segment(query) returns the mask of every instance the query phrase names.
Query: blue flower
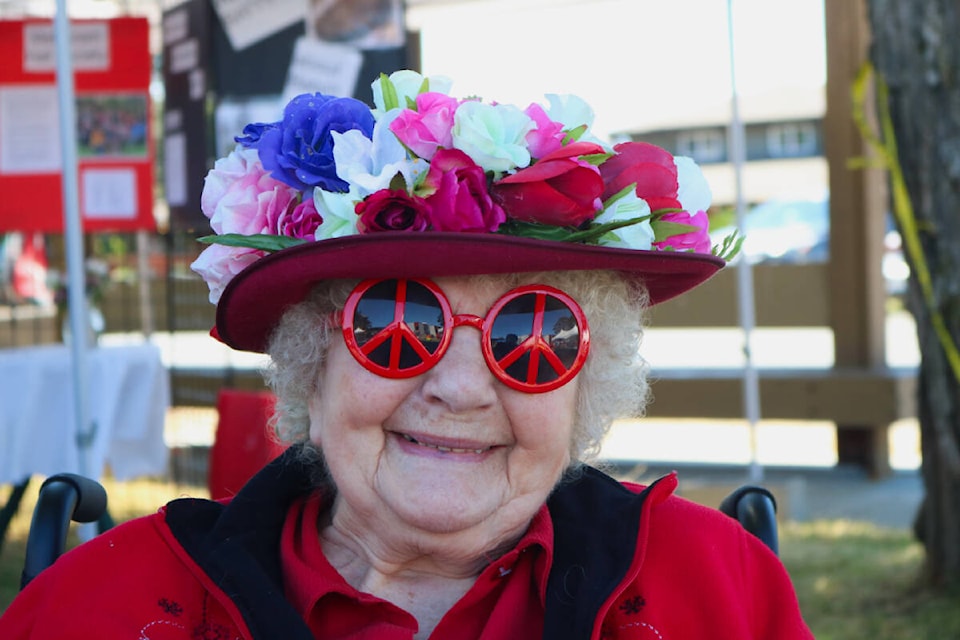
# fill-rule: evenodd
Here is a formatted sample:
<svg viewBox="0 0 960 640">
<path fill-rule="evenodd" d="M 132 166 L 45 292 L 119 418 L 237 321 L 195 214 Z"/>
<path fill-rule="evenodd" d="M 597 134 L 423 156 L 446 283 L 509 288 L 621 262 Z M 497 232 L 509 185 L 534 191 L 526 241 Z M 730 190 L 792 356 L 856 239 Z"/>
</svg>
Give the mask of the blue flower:
<svg viewBox="0 0 960 640">
<path fill-rule="evenodd" d="M 333 152 L 334 141 L 331 133 L 358 130 L 367 138 L 371 138 L 375 122 L 369 106 L 353 98 L 339 98 L 316 93 L 297 96 L 285 107 L 283 121 L 269 125 L 255 125 L 244 129 L 246 137 L 238 141 L 246 146 L 257 148 L 262 165 L 276 179 L 301 191 L 307 191 L 317 186 L 332 192 L 346 192 L 349 186 L 345 181 L 338 177 Z"/>
<path fill-rule="evenodd" d="M 253 123 L 245 125 L 241 136 L 234 137 L 234 141 L 240 144 L 247 148 L 256 148 L 259 141 L 266 130 L 276 128 L 280 123 Z"/>
</svg>

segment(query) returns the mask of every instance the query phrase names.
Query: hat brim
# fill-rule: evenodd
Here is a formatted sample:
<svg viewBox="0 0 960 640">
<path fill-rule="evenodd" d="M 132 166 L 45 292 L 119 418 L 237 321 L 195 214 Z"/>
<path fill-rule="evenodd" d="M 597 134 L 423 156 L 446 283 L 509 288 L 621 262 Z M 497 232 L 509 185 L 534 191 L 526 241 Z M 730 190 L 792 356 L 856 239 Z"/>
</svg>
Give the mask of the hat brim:
<svg viewBox="0 0 960 640">
<path fill-rule="evenodd" d="M 273 329 L 286 309 L 304 299 L 314 285 L 324 280 L 389 277 L 408 278 L 571 270 L 616 270 L 638 279 L 647 287 L 652 305 L 668 300 L 704 282 L 724 266 L 725 262 L 714 256 L 685 252 L 634 250 L 540 240 L 507 235 L 439 232 L 385 232 L 376 234 L 355 235 L 303 244 L 267 255 L 238 274 L 226 287 L 218 303 L 215 332 L 220 340 L 238 350 L 264 352 Z"/>
</svg>

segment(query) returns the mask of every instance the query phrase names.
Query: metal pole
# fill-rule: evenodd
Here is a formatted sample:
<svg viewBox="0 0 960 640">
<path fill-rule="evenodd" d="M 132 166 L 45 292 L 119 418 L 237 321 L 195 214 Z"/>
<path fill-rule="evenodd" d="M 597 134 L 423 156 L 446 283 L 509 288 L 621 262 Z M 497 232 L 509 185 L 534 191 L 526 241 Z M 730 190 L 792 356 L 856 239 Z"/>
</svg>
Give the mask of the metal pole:
<svg viewBox="0 0 960 640">
<path fill-rule="evenodd" d="M 150 299 L 150 294 L 149 239 L 146 231 L 140 230 L 136 234 L 139 306 L 142 331 L 147 340 L 151 337 L 154 331 L 154 321 Z"/>
<path fill-rule="evenodd" d="M 743 401 L 750 434 L 750 459 L 749 476 L 751 481 L 758 482 L 763 479 L 763 470 L 757 459 L 757 433 L 760 411 L 759 379 L 752 357 L 752 336 L 755 326 L 754 287 L 751 266 L 745 255 L 741 255 L 737 268 L 739 321 L 743 332 L 745 361 L 743 375 Z M 733 0 L 727 0 L 728 35 L 730 59 L 731 95 L 731 119 L 729 131 L 731 158 L 734 170 L 737 228 L 745 229 L 745 207 L 742 185 L 742 173 L 745 160 L 745 143 L 744 126 L 739 113 L 739 98 L 737 86 L 733 8 Z"/>
<path fill-rule="evenodd" d="M 79 211 L 74 77 L 71 59 L 70 23 L 65 0 L 57 0 L 54 25 L 62 166 L 61 170 L 63 194 L 64 236 L 68 282 L 68 303 L 76 427 L 75 431 L 78 447 L 78 473 L 85 476 L 90 473 L 87 456 L 95 430 L 90 418 L 87 378 L 87 330 L 88 326 L 82 237 L 83 233 Z"/>
</svg>

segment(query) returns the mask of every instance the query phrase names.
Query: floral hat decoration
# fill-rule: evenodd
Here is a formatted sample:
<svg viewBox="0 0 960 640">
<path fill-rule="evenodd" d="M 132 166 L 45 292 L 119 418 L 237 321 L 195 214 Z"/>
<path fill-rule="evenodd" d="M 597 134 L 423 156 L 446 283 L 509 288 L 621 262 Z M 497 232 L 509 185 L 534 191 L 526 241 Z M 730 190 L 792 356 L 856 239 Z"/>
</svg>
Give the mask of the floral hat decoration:
<svg viewBox="0 0 960 640">
<path fill-rule="evenodd" d="M 415 277 L 557 270 L 616 269 L 642 280 L 654 305 L 706 281 L 738 251 L 741 239 L 735 235 L 712 247 L 708 231 L 709 188 L 697 164 L 648 143 L 627 142 L 611 146 L 593 137 L 591 107 L 575 96 L 547 95 L 547 105 L 516 106 L 448 95 L 450 81 L 399 70 L 372 83 L 375 109 L 358 100 L 315 93 L 300 95 L 287 104 L 280 122 L 247 124 L 233 151 L 216 162 L 206 179 L 200 205 L 216 235 L 200 238 L 209 245 L 191 266 L 209 285 L 211 302 L 217 305 L 216 337 L 238 350 L 262 351 L 284 309 L 304 299 L 314 283 L 331 278 Z"/>
</svg>

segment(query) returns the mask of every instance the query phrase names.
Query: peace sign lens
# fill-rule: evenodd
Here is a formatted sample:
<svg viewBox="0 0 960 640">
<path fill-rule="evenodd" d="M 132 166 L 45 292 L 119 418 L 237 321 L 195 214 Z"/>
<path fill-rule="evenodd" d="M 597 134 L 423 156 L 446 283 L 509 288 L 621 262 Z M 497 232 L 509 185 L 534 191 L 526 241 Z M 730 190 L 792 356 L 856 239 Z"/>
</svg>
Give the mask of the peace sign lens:
<svg viewBox="0 0 960 640">
<path fill-rule="evenodd" d="M 468 325 L 480 330 L 482 353 L 489 368 L 497 378 L 512 388 L 529 393 L 539 393 L 558 388 L 573 378 L 583 366 L 589 349 L 589 333 L 585 316 L 577 303 L 565 292 L 543 285 L 528 285 L 511 290 L 497 300 L 484 318 L 471 315 L 453 315 L 448 301 L 437 284 L 425 279 L 391 279 L 362 281 L 349 295 L 343 314 L 342 327 L 346 344 L 355 359 L 369 371 L 388 378 L 405 378 L 420 375 L 435 365 L 443 356 L 450 343 L 453 327 Z"/>
</svg>

